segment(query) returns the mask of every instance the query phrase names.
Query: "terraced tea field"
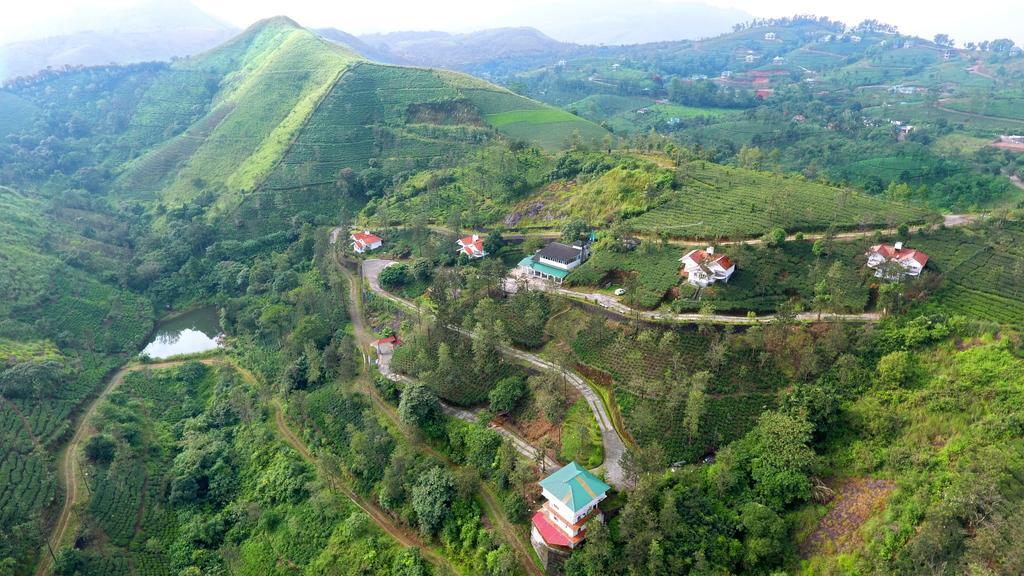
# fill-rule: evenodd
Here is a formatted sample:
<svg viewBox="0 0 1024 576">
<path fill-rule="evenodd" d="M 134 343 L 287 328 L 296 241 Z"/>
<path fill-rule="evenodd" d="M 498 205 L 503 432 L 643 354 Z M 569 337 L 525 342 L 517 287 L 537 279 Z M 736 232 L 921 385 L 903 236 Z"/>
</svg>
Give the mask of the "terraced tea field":
<svg viewBox="0 0 1024 576">
<path fill-rule="evenodd" d="M 722 238 L 746 238 L 758 236 L 777 226 L 790 232 L 820 230 L 833 226 L 841 230 L 924 222 L 934 216 L 927 210 L 872 197 L 854 190 L 832 187 L 791 176 L 782 176 L 701 162 L 692 162 L 681 167 L 685 183 L 680 193 L 627 222 L 632 229 L 654 235 L 665 233 L 679 237 Z"/>
</svg>

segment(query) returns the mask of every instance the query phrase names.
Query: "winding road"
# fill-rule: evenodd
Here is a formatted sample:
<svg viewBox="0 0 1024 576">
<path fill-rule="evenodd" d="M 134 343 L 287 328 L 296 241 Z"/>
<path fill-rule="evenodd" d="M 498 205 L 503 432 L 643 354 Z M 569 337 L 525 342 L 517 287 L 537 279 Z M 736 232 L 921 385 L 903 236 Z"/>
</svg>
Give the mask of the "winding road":
<svg viewBox="0 0 1024 576">
<path fill-rule="evenodd" d="M 97 409 L 108 396 L 122 384 L 127 374 L 138 371 L 170 368 L 185 363 L 187 359 L 145 364 L 133 362 L 122 367 L 111 376 L 107 384 L 100 393 L 88 406 L 80 418 L 71 441 L 66 446 L 58 464 L 58 472 L 64 479 L 65 496 L 62 511 L 48 539 L 49 546 L 55 551 L 60 547 L 70 525 L 71 513 L 82 497 L 79 481 L 77 454 L 83 441 L 94 431 L 90 423 Z M 454 574 L 458 572 L 446 559 L 421 541 L 417 535 L 398 526 L 378 507 L 366 501 L 339 481 L 334 472 L 323 469 L 308 448 L 288 426 L 278 401 L 272 403 L 274 414 L 274 427 L 280 437 L 314 468 L 329 476 L 331 487 L 347 497 L 386 533 L 402 545 L 419 548 L 427 561 Z M 198 361 L 208 365 L 230 365 L 245 379 L 255 385 L 255 378 L 249 371 L 221 358 L 205 358 Z M 43 551 L 34 576 L 48 576 L 52 567 L 52 559 L 48 551 Z"/>
<path fill-rule="evenodd" d="M 582 395 L 593 413 L 601 432 L 605 460 L 603 464 L 606 482 L 621 490 L 627 486 L 626 478 L 621 461 L 626 449 L 626 445 L 612 424 L 612 420 L 599 396 L 578 374 L 571 370 L 566 370 L 534 354 L 519 350 L 510 346 L 499 346 L 499 352 L 508 357 L 541 370 L 565 376 L 566 381 Z M 372 291 L 418 313 L 423 311 L 410 301 L 388 292 L 380 286 L 378 278 L 381 270 L 397 262 L 389 260 L 371 259 L 363 262 L 362 273 Z M 467 337 L 471 336 L 469 332 L 459 326 L 448 326 L 448 328 Z"/>
<path fill-rule="evenodd" d="M 373 404 L 409 442 L 419 449 L 451 467 L 457 467 L 450 458 L 438 452 L 419 438 L 409 432 L 407 426 L 400 421 L 394 408 L 383 400 L 369 381 L 367 369 L 371 355 L 370 350 L 374 337 L 365 325 L 360 296 L 362 290 L 358 277 L 345 267 L 340 251 L 335 251 L 335 263 L 339 271 L 345 276 L 349 283 L 348 296 L 348 309 L 356 340 L 364 359 L 361 373 L 359 378 L 362 392 L 368 396 Z M 515 551 L 524 570 L 532 576 L 544 576 L 534 561 L 534 553 L 530 546 L 506 517 L 496 496 L 486 484 L 481 483 L 478 488 L 478 493 L 482 507 L 487 517 Z M 406 300 L 394 297 L 404 305 L 411 305 Z M 392 297 L 385 291 L 380 291 L 381 296 Z"/>
<path fill-rule="evenodd" d="M 58 463 L 58 475 L 62 478 L 65 492 L 62 510 L 47 540 L 50 548 L 56 552 L 65 537 L 74 507 L 81 497 L 81 493 L 77 468 L 78 461 L 76 457 L 84 440 L 93 432 L 90 422 L 99 406 L 107 396 L 122 384 L 126 374 L 141 370 L 168 368 L 184 363 L 185 359 L 165 362 L 144 364 L 132 362 L 123 366 L 110 377 L 107 384 L 96 398 L 92 400 L 79 418 L 73 437 L 64 448 Z M 35 572 L 35 576 L 47 576 L 52 565 L 52 558 L 47 550 L 41 556 Z M 214 359 L 199 360 L 206 364 L 216 364 L 222 362 Z"/>
</svg>

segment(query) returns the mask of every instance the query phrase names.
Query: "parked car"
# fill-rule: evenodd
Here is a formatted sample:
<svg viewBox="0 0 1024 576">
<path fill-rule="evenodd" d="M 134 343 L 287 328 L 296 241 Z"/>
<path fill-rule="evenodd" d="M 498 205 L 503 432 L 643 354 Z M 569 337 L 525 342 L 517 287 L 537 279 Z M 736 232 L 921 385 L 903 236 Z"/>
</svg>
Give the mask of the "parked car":
<svg viewBox="0 0 1024 576">
<path fill-rule="evenodd" d="M 617 296 L 621 296 L 625 294 L 626 290 L 623 288 L 618 288 L 614 290 L 614 294 Z"/>
</svg>

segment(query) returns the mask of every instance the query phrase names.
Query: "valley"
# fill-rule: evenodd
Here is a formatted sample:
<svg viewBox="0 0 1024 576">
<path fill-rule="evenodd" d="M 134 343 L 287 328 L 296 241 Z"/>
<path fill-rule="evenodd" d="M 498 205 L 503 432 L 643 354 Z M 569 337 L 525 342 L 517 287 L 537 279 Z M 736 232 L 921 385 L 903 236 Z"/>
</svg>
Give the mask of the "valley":
<svg viewBox="0 0 1024 576">
<path fill-rule="evenodd" d="M 386 574 L 391 575 L 1018 574 L 1022 495 L 1024 273 L 1020 133 L 1024 54 L 1008 39 L 956 45 L 945 35 L 923 40 L 871 19 L 855 25 L 812 16 L 756 19 L 712 37 L 627 45 L 573 45 L 521 26 L 471 33 L 350 34 L 278 17 L 261 20 L 206 51 L 168 61 L 49 68 L 10 78 L 0 94 L 0 576 Z"/>
</svg>

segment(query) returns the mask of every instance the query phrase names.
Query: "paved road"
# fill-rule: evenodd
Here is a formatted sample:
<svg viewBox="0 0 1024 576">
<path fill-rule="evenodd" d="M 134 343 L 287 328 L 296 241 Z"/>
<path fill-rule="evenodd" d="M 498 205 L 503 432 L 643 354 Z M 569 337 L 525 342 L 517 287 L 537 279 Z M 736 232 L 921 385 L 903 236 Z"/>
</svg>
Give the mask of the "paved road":
<svg viewBox="0 0 1024 576">
<path fill-rule="evenodd" d="M 505 427 L 492 422 L 487 426 L 508 439 L 515 450 L 532 462 L 536 462 L 539 450 L 513 431 Z M 452 417 L 468 422 L 478 422 L 481 410 L 470 410 L 457 407 L 441 402 L 443 412 Z M 544 472 L 562 467 L 559 463 L 546 454 L 544 460 Z"/>
<path fill-rule="evenodd" d="M 621 303 L 618 298 L 608 294 L 576 291 L 568 289 L 534 278 L 529 278 L 526 283 L 530 289 L 544 291 L 561 296 L 593 303 L 609 311 L 624 321 L 639 319 L 652 322 L 671 324 L 691 324 L 706 321 L 716 324 L 736 324 L 769 323 L 777 317 L 773 314 L 764 315 L 751 318 L 744 316 L 713 314 L 706 317 L 696 313 L 676 313 L 638 310 Z M 797 320 L 807 322 L 819 321 L 836 322 L 853 322 L 862 323 L 878 321 L 881 316 L 877 313 L 844 314 L 804 312 L 796 315 Z M 517 288 L 522 274 L 515 269 L 506 281 L 506 289 L 513 293 Z"/>
<path fill-rule="evenodd" d="M 532 445 L 514 431 L 492 421 L 488 426 L 509 440 L 518 452 L 531 461 L 536 462 L 540 449 Z M 377 352 L 377 369 L 385 377 L 396 382 L 411 383 L 415 381 L 407 376 L 392 371 L 390 365 L 394 350 L 385 347 Z M 467 422 L 477 422 L 479 413 L 483 410 L 469 410 L 450 405 L 442 401 L 441 403 L 443 411 L 447 414 Z M 545 470 L 559 468 L 560 464 L 549 456 L 545 455 L 544 464 Z M 375 287 L 375 292 L 382 292 L 376 280 L 376 274 L 385 267 L 375 264 L 373 280 L 368 282 Z M 381 260 L 374 260 L 375 263 L 386 262 Z M 413 306 L 411 302 L 407 305 Z M 390 295 L 395 298 L 399 297 Z"/>
<path fill-rule="evenodd" d="M 603 464 L 606 482 L 621 490 L 626 487 L 626 480 L 621 461 L 626 449 L 625 444 L 612 424 L 612 421 L 598 395 L 581 377 L 571 370 L 565 370 L 533 354 L 507 346 L 502 346 L 498 349 L 503 355 L 513 358 L 542 370 L 559 374 L 565 373 L 566 381 L 579 391 L 592 411 L 601 431 L 605 460 Z M 378 277 L 380 271 L 396 262 L 382 259 L 372 259 L 363 262 L 363 273 L 370 287 L 375 293 L 418 311 L 414 303 L 390 293 L 380 287 Z M 469 337 L 470 333 L 461 327 L 449 326 L 448 328 Z"/>
<path fill-rule="evenodd" d="M 516 551 L 521 565 L 527 573 L 533 576 L 542 576 L 542 572 L 534 561 L 535 555 L 529 543 L 511 523 L 506 516 L 493 491 L 485 484 L 481 484 L 478 492 L 486 517 Z M 335 255 L 335 261 L 339 270 L 349 281 L 348 297 L 349 301 L 349 314 L 356 336 L 357 341 L 366 361 L 370 356 L 369 350 L 374 339 L 364 322 L 361 303 L 359 296 L 361 288 L 357 279 L 343 264 L 340 250 Z M 453 468 L 457 467 L 452 460 L 408 432 L 407 427 L 400 421 L 394 408 L 385 402 L 370 383 L 365 362 L 360 377 L 362 388 L 376 408 L 383 413 L 408 440 L 421 450 Z M 379 291 L 379 283 L 375 276 L 370 286 L 376 286 Z M 410 306 L 406 300 L 395 297 L 393 299 Z M 390 296 L 386 291 L 378 292 L 386 297 Z M 387 266 L 379 266 L 377 273 Z"/>
</svg>

